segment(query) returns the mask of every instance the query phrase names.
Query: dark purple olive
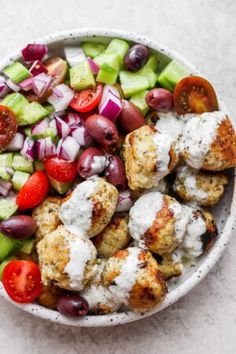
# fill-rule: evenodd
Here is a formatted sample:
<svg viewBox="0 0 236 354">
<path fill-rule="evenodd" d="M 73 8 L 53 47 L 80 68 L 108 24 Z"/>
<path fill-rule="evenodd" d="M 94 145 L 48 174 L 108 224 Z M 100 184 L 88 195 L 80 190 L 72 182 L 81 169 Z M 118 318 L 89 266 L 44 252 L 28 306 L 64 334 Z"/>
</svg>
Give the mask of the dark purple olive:
<svg viewBox="0 0 236 354">
<path fill-rule="evenodd" d="M 73 294 L 65 294 L 67 295 L 62 295 L 58 297 L 57 302 L 57 308 L 59 312 L 63 315 L 68 316 L 78 317 L 87 315 L 89 308 L 88 302 L 85 299 L 79 295 Z"/>
<path fill-rule="evenodd" d="M 107 181 L 117 187 L 117 189 L 122 190 L 126 188 L 127 184 L 126 176 L 125 171 L 125 167 L 123 162 L 119 157 L 114 155 L 110 155 L 108 158 L 108 165 L 105 171 L 105 176 Z"/>
<path fill-rule="evenodd" d="M 146 97 L 146 101 L 149 107 L 154 110 L 161 112 L 168 112 L 172 110 L 173 108 L 173 94 L 169 91 L 165 89 L 161 88 L 154 88 L 147 93 Z"/>
<path fill-rule="evenodd" d="M 106 161 L 107 159 L 105 154 L 101 149 L 94 147 L 90 147 L 83 151 L 83 152 L 79 158 L 77 168 L 78 174 L 83 178 L 87 178 L 91 176 L 99 174 L 105 169 L 106 165 Z"/>
<path fill-rule="evenodd" d="M 136 106 L 132 103 L 126 100 L 122 100 L 122 110 L 118 118 L 118 120 L 120 123 L 125 132 L 130 132 L 141 127 L 142 126 L 146 124 L 145 119 L 144 117 Z"/>
<path fill-rule="evenodd" d="M 95 114 L 86 119 L 85 123 L 85 127 L 90 135 L 106 149 L 107 148 L 113 148 L 117 146 L 118 145 L 119 137 L 118 131 L 115 125 L 112 121 L 105 117 L 97 114 Z"/>
<path fill-rule="evenodd" d="M 135 44 L 137 45 L 132 46 L 127 53 L 124 59 L 124 64 L 126 69 L 130 71 L 134 72 L 138 70 L 147 62 L 149 55 L 149 50 L 145 45 L 139 44 Z"/>
<path fill-rule="evenodd" d="M 11 217 L 6 220 L 3 221 L 0 225 L 0 232 L 1 232 L 8 237 L 15 239 L 25 239 L 31 237 L 35 232 L 37 227 L 35 221 L 31 216 L 25 215 L 17 215 Z"/>
</svg>

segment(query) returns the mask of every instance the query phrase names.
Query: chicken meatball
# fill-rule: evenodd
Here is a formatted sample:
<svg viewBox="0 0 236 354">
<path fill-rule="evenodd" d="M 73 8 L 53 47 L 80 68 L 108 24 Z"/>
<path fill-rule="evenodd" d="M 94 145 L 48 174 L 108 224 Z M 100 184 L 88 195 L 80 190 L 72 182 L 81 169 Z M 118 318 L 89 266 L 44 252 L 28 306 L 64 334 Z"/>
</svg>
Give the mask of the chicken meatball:
<svg viewBox="0 0 236 354">
<path fill-rule="evenodd" d="M 108 259 L 102 274 L 103 283 L 112 294 L 114 298 L 121 302 L 130 309 L 138 312 L 147 311 L 160 304 L 166 295 L 167 289 L 165 281 L 161 273 L 157 263 L 150 252 L 141 249 L 137 247 L 132 247 L 118 252 Z"/>
<path fill-rule="evenodd" d="M 191 168 L 187 166 L 182 166 L 178 169 L 175 181 L 173 186 L 174 191 L 185 201 L 191 202 L 196 201 L 198 205 L 208 207 L 212 207 L 216 205 L 224 192 L 224 187 L 228 182 L 227 176 L 221 173 L 208 173 Z"/>
<path fill-rule="evenodd" d="M 96 249 L 91 241 L 78 234 L 73 233 L 69 231 L 63 226 L 61 225 L 54 231 L 48 234 L 38 243 L 37 247 L 39 262 L 43 284 L 46 286 L 53 284 L 61 288 L 71 290 L 79 291 L 83 289 L 96 272 L 96 259 L 97 253 Z"/>
<path fill-rule="evenodd" d="M 182 263 L 178 262 L 177 262 L 172 258 L 172 254 L 168 254 L 163 257 L 162 257 L 158 255 L 154 255 L 154 257 L 156 260 L 163 276 L 165 280 L 168 280 L 174 277 L 176 277 L 182 275 L 182 271 L 183 267 Z"/>
<path fill-rule="evenodd" d="M 164 195 L 158 192 L 146 193 L 138 199 L 130 211 L 129 228 L 130 234 L 133 239 L 137 240 L 140 247 L 147 247 L 150 251 L 161 255 L 171 253 L 181 242 L 185 233 L 188 221 L 188 215 L 183 207 L 174 199 L 166 195 Z"/>
<path fill-rule="evenodd" d="M 100 257 L 108 258 L 118 251 L 122 249 L 126 248 L 131 239 L 128 229 L 128 215 L 124 213 L 115 214 L 110 222 L 102 232 L 93 238 L 93 242 L 97 250 Z"/>
<path fill-rule="evenodd" d="M 199 257 L 205 252 L 209 250 L 215 241 L 218 234 L 216 225 L 212 214 L 201 209 L 187 207 L 189 215 L 189 220 L 186 232 L 181 246 L 187 253 L 193 257 Z"/>
<path fill-rule="evenodd" d="M 75 230 L 81 234 L 89 237 L 93 237 L 102 231 L 110 221 L 115 211 L 118 199 L 118 191 L 112 184 L 108 183 L 104 178 L 94 177 L 77 185 L 70 196 L 62 205 L 60 211 L 60 219 L 68 230 Z"/>
<path fill-rule="evenodd" d="M 236 166 L 236 137 L 233 125 L 225 113 L 218 111 L 215 112 L 209 112 L 196 115 L 191 115 L 183 130 L 180 145 L 180 149 L 185 162 L 192 167 L 198 169 L 203 169 L 213 171 L 217 171 Z"/>
<path fill-rule="evenodd" d="M 43 286 L 43 287 L 42 291 L 37 299 L 38 302 L 43 306 L 50 309 L 56 310 L 57 308 L 57 300 L 58 298 L 61 294 L 63 290 L 53 285 L 48 285 L 50 286 Z"/>
<path fill-rule="evenodd" d="M 101 315 L 111 313 L 116 311 L 121 307 L 121 303 L 116 301 L 113 297 L 111 292 L 103 285 L 101 276 L 105 265 L 105 259 L 98 267 L 96 275 L 85 289 L 81 292 L 81 296 L 83 296 L 87 301 L 89 305 L 89 312 L 92 314 Z"/>
<path fill-rule="evenodd" d="M 34 219 L 37 225 L 37 230 L 35 234 L 36 236 L 36 240 L 39 241 L 46 235 L 51 232 L 57 229 L 58 225 L 62 223 L 61 222 L 59 216 L 60 207 L 62 202 L 62 199 L 57 197 L 47 197 L 40 205 L 35 208 L 34 208 L 32 216 Z"/>
<path fill-rule="evenodd" d="M 165 176 L 171 172 L 176 164 L 178 159 L 178 155 L 175 149 L 174 139 L 169 134 L 161 134 L 153 127 L 145 125 L 127 135 L 125 140 L 124 149 L 125 168 L 129 186 L 132 190 L 143 189 L 148 189 L 152 187 L 157 186 L 159 181 Z"/>
</svg>

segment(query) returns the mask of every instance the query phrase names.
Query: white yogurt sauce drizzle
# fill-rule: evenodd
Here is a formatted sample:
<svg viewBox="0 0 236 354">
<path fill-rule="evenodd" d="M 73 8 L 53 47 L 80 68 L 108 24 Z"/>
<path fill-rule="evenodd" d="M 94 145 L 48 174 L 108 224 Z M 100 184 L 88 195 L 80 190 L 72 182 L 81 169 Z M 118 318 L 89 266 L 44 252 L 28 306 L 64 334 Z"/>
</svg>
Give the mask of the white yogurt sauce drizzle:
<svg viewBox="0 0 236 354">
<path fill-rule="evenodd" d="M 84 239 L 82 237 L 76 236 L 70 240 L 69 245 L 69 261 L 65 267 L 64 272 L 68 274 L 70 280 L 70 284 L 71 288 L 78 291 L 82 290 L 84 286 L 83 283 L 85 269 L 87 262 L 91 260 L 96 257 L 96 250 L 94 246 L 90 240 Z"/>
<path fill-rule="evenodd" d="M 163 205 L 163 195 L 158 192 L 148 193 L 143 195 L 135 202 L 133 206 L 130 210 L 130 216 L 128 225 L 131 237 L 139 242 L 139 247 L 144 247 L 144 243 L 142 237 L 145 233 L 152 225 L 156 217 L 156 215 L 161 209 Z"/>
<path fill-rule="evenodd" d="M 202 167 L 203 159 L 210 149 L 211 145 L 214 140 L 216 136 L 218 127 L 225 117 L 226 115 L 221 111 L 217 111 L 213 112 L 209 112 L 198 115 L 195 115 L 188 121 L 183 129 L 182 136 L 180 143 L 180 150 L 188 152 L 188 161 L 189 165 L 195 168 L 199 169 Z"/>
<path fill-rule="evenodd" d="M 115 298 L 119 299 L 121 301 L 126 305 L 128 304 L 128 301 L 130 293 L 132 289 L 136 282 L 138 267 L 140 261 L 139 259 L 140 249 L 136 247 L 132 247 L 134 248 L 128 248 L 129 253 L 122 266 L 120 273 L 117 277 L 115 277 L 113 281 L 114 281 L 115 285 L 110 285 L 109 289 Z"/>
<path fill-rule="evenodd" d="M 165 113 L 158 112 L 158 116 L 159 118 L 157 121 L 155 126 L 160 133 L 165 134 L 171 135 L 173 139 L 177 139 L 178 137 L 181 133 L 185 124 L 185 122 L 177 116 L 174 112 L 170 111 L 171 112 Z"/>
<path fill-rule="evenodd" d="M 183 182 L 186 192 L 192 197 L 196 198 L 196 199 L 201 201 L 207 198 L 208 196 L 207 192 L 197 187 L 197 183 L 196 176 L 198 171 L 194 171 L 196 170 L 189 168 L 188 166 L 184 166 L 180 168 L 179 168 L 177 173 L 177 177 L 181 180 L 183 180 Z"/>
<path fill-rule="evenodd" d="M 169 209 L 174 213 L 175 223 L 175 235 L 177 239 L 181 242 L 186 232 L 186 230 L 189 220 L 189 214 L 184 206 L 183 206 L 177 202 L 171 202 L 169 206 Z"/>
<path fill-rule="evenodd" d="M 106 166 L 107 160 L 106 156 L 94 156 L 93 161 L 91 165 L 92 170 L 94 175 L 96 175 L 100 173 L 104 170 Z"/>
<path fill-rule="evenodd" d="M 95 177 L 90 179 L 79 184 L 74 190 L 70 198 L 66 202 L 62 204 L 60 211 L 60 218 L 63 223 L 68 230 L 72 232 L 79 233 L 86 236 L 86 234 L 90 227 L 92 222 L 93 204 L 91 197 L 96 191 L 99 185 L 99 180 Z"/>
<path fill-rule="evenodd" d="M 157 166 L 157 179 L 159 180 L 166 176 L 169 172 L 170 155 L 169 154 L 173 140 L 172 136 L 171 135 L 157 132 L 154 136 L 153 134 L 153 140 L 156 146 Z"/>
</svg>

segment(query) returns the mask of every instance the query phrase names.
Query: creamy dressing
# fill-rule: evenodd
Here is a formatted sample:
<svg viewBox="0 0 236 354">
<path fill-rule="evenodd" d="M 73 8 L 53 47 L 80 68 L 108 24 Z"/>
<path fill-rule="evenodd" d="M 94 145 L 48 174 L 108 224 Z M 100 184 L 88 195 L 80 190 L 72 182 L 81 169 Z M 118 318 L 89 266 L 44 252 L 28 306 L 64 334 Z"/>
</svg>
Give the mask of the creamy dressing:
<svg viewBox="0 0 236 354">
<path fill-rule="evenodd" d="M 65 267 L 64 272 L 68 274 L 70 281 L 70 285 L 72 289 L 79 291 L 83 289 L 84 285 L 84 281 L 86 266 L 88 262 L 96 258 L 97 251 L 91 241 L 82 237 L 76 236 L 71 239 L 69 243 L 69 261 Z"/>
<path fill-rule="evenodd" d="M 91 165 L 92 170 L 94 175 L 96 175 L 100 173 L 104 170 L 106 166 L 107 160 L 106 156 L 94 156 L 93 161 Z"/>
<path fill-rule="evenodd" d="M 221 111 L 217 111 L 213 112 L 209 112 L 198 115 L 197 114 L 190 118 L 183 129 L 182 136 L 180 143 L 180 150 L 188 153 L 188 157 L 187 161 L 189 165 L 195 168 L 200 169 L 202 166 L 204 158 L 209 151 L 214 140 L 216 136 L 218 127 L 225 117 L 225 113 Z"/>
<path fill-rule="evenodd" d="M 170 135 L 173 139 L 177 139 L 178 137 L 181 133 L 183 129 L 185 124 L 184 120 L 177 117 L 175 113 L 171 111 L 172 112 L 164 113 L 158 112 L 158 116 L 159 118 L 156 123 L 155 128 L 161 133 Z"/>
<path fill-rule="evenodd" d="M 190 219 L 187 228 L 185 236 L 182 243 L 182 246 L 187 253 L 194 257 L 199 257 L 203 252 L 202 248 L 203 244 L 202 245 L 201 237 L 207 230 L 206 226 L 205 219 L 201 214 L 197 214 L 197 215 L 193 212 L 197 210 L 196 209 L 188 208 L 190 216 Z"/>
<path fill-rule="evenodd" d="M 159 180 L 166 176 L 169 172 L 170 155 L 169 154 L 173 140 L 173 139 L 170 135 L 162 133 L 157 132 L 152 138 L 156 146 L 157 166 L 157 179 Z"/>
<path fill-rule="evenodd" d="M 158 181 L 158 185 L 149 189 L 143 191 L 145 192 L 142 193 L 147 194 L 151 192 L 159 192 L 164 194 L 168 194 L 168 185 L 165 179 L 160 179 L 162 180 Z"/>
<path fill-rule="evenodd" d="M 174 213 L 175 223 L 175 235 L 177 239 L 181 242 L 186 232 L 186 230 L 189 220 L 189 214 L 187 211 L 186 207 L 183 206 L 177 202 L 171 202 L 170 206 L 169 204 L 169 209 Z"/>
<path fill-rule="evenodd" d="M 138 268 L 140 261 L 139 259 L 140 249 L 136 247 L 132 247 L 134 248 L 128 248 L 129 253 L 123 264 L 119 275 L 114 278 L 113 281 L 115 285 L 110 285 L 109 289 L 113 296 L 124 303 L 126 306 L 128 303 L 130 293 L 136 282 Z"/>
<path fill-rule="evenodd" d="M 130 234 L 133 239 L 139 241 L 139 246 L 143 248 L 144 244 L 142 238 L 145 233 L 152 225 L 155 220 L 157 214 L 161 209 L 163 205 L 163 195 L 158 192 L 154 192 L 142 195 L 134 204 L 130 211 L 129 216 L 130 216 L 128 225 Z"/>
<path fill-rule="evenodd" d="M 97 191 L 99 184 L 99 179 L 94 177 L 90 179 L 79 184 L 74 190 L 70 198 L 66 202 L 62 204 L 60 211 L 60 218 L 65 226 L 69 231 L 79 233 L 86 236 L 87 232 L 90 228 L 92 223 L 93 203 L 90 197 Z"/>
</svg>

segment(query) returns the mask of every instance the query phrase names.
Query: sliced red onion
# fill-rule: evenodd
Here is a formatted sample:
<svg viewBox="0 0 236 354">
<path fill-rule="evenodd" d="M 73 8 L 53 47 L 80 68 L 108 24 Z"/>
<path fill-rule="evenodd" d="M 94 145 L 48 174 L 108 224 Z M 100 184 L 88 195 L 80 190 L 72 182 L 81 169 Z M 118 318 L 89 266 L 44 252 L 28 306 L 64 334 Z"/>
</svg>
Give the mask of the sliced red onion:
<svg viewBox="0 0 236 354">
<path fill-rule="evenodd" d="M 46 118 L 42 120 L 31 127 L 31 132 L 32 136 L 36 136 L 44 134 L 45 132 L 49 127 L 49 118 Z"/>
<path fill-rule="evenodd" d="M 92 73 L 96 75 L 99 71 L 100 68 L 99 67 L 92 58 L 87 58 L 87 60 L 89 63 Z"/>
<path fill-rule="evenodd" d="M 56 135 L 57 133 L 57 128 L 55 119 L 53 119 L 55 118 L 51 119 L 49 123 L 49 127 L 54 134 Z"/>
<path fill-rule="evenodd" d="M 7 86 L 13 91 L 15 92 L 19 92 L 21 89 L 21 87 L 17 84 L 16 84 L 13 82 L 8 78 L 6 81 Z"/>
<path fill-rule="evenodd" d="M 130 191 L 129 190 L 125 190 L 119 194 L 118 201 L 116 208 L 116 212 L 122 212 L 129 211 L 133 204 L 131 197 Z"/>
<path fill-rule="evenodd" d="M 107 85 L 105 85 L 103 91 L 102 99 L 101 100 L 98 107 L 99 114 L 104 116 L 108 118 L 112 121 L 114 122 L 118 116 L 121 111 L 122 107 L 120 95 L 118 89 L 113 86 Z"/>
<path fill-rule="evenodd" d="M 56 147 L 54 143 L 52 141 L 51 137 L 48 137 L 44 139 L 45 141 L 45 157 L 48 157 L 56 154 Z"/>
<path fill-rule="evenodd" d="M 45 75 L 48 71 L 46 67 L 45 67 L 41 61 L 37 60 L 32 64 L 32 65 L 29 70 L 29 72 L 33 75 L 31 76 L 36 76 L 42 73 L 45 73 Z"/>
<path fill-rule="evenodd" d="M 21 154 L 26 157 L 32 160 L 34 159 L 35 155 L 35 144 L 34 140 L 28 137 L 27 137 L 24 142 L 23 146 L 21 150 Z"/>
<path fill-rule="evenodd" d="M 65 121 L 60 118 L 56 116 L 55 115 L 55 119 L 57 132 L 60 137 L 64 139 L 65 138 L 69 135 L 70 131 L 70 127 L 69 126 Z"/>
<path fill-rule="evenodd" d="M 48 102 L 52 104 L 54 106 L 55 112 L 61 111 L 67 109 L 74 95 L 72 90 L 70 89 L 68 85 L 62 84 L 58 85 L 53 89 L 53 91 L 52 95 L 48 98 Z"/>
<path fill-rule="evenodd" d="M 22 149 L 24 142 L 24 135 L 21 133 L 17 132 L 14 137 L 10 143 L 7 147 L 6 150 L 9 151 L 18 151 Z"/>
<path fill-rule="evenodd" d="M 5 197 L 7 197 L 8 196 L 10 191 L 12 187 L 12 183 L 7 181 L 5 181 L 1 179 L 0 180 L 0 194 L 4 196 Z"/>
<path fill-rule="evenodd" d="M 47 46 L 43 44 L 28 44 L 22 51 L 22 55 L 26 63 L 27 62 L 32 62 L 37 60 L 41 61 L 46 54 L 47 54 L 48 50 Z"/>
<path fill-rule="evenodd" d="M 82 126 L 82 122 L 80 116 L 76 113 L 68 113 L 64 120 L 70 127 L 77 127 Z"/>
<path fill-rule="evenodd" d="M 6 96 L 9 91 L 9 88 L 6 83 L 6 79 L 2 76 L 0 76 L 0 98 L 2 98 Z"/>
<path fill-rule="evenodd" d="M 32 78 L 28 78 L 24 80 L 19 83 L 20 88 L 25 91 L 27 91 L 32 90 L 33 86 L 33 83 Z"/>
<path fill-rule="evenodd" d="M 35 146 L 36 158 L 39 160 L 43 160 L 45 158 L 46 154 L 46 140 L 44 139 L 40 139 L 35 142 Z"/>
<path fill-rule="evenodd" d="M 92 140 L 91 134 L 90 136 L 84 126 L 79 126 L 81 127 L 73 128 L 72 131 L 71 136 L 82 146 L 86 146 L 90 144 Z"/>
<path fill-rule="evenodd" d="M 66 59 L 70 66 L 72 67 L 78 64 L 86 59 L 86 56 L 82 48 L 77 46 L 78 47 L 71 46 L 69 46 L 64 48 L 64 51 Z"/>
<path fill-rule="evenodd" d="M 67 160 L 74 161 L 76 158 L 78 154 L 80 149 L 80 145 L 77 143 L 75 139 L 69 136 L 67 136 L 65 140 L 63 140 L 59 147 L 60 151 L 59 156 Z"/>
<path fill-rule="evenodd" d="M 42 73 L 38 75 L 33 77 L 32 79 L 32 83 L 33 87 L 32 88 L 35 94 L 40 97 L 44 95 L 50 86 L 52 82 L 52 78 L 51 76 L 44 73 Z"/>
</svg>

